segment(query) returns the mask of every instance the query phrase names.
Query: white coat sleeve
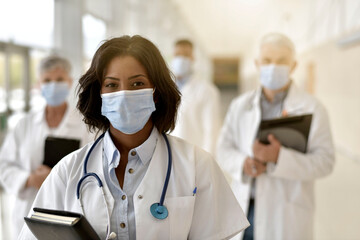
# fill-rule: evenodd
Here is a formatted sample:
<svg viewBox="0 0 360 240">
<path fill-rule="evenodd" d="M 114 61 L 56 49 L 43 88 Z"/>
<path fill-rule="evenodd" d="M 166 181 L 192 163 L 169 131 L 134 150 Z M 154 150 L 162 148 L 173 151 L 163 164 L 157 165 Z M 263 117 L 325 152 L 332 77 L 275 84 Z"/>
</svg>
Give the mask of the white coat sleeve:
<svg viewBox="0 0 360 240">
<path fill-rule="evenodd" d="M 240 144 L 236 138 L 235 134 L 238 130 L 237 131 L 238 126 L 235 125 L 239 123 L 236 118 L 237 114 L 236 104 L 232 103 L 229 108 L 222 128 L 219 136 L 217 144 L 216 159 L 222 169 L 225 173 L 227 177 L 230 175 L 231 179 L 237 181 L 249 182 L 251 178 L 249 178 L 243 174 L 243 166 L 246 159 L 247 155 L 246 153 L 240 151 L 238 146 Z"/>
<path fill-rule="evenodd" d="M 312 124 L 310 131 L 308 146 L 308 150 L 306 154 L 281 146 L 277 163 L 268 165 L 267 171 L 269 176 L 294 180 L 300 180 L 304 181 L 313 180 L 330 174 L 333 168 L 335 160 L 334 149 L 327 112 L 324 107 L 318 104 L 314 110 Z"/>
<path fill-rule="evenodd" d="M 60 175 L 58 170 L 59 168 L 57 164 L 52 170 L 42 185 L 34 201 L 28 216 L 31 216 L 34 207 L 51 209 L 64 210 L 64 200 L 66 185 L 63 179 Z M 18 235 L 18 240 L 36 240 L 35 236 L 32 233 L 25 223 L 21 232 L 19 236 Z"/>
<path fill-rule="evenodd" d="M 13 194 L 20 198 L 22 192 L 25 188 L 26 182 L 31 173 L 30 170 L 25 169 L 22 164 L 25 160 L 20 160 L 20 149 L 23 144 L 21 140 L 25 131 L 24 128 L 24 123 L 21 119 L 14 130 L 8 133 L 1 148 L 0 153 L 0 181 L 2 185 L 6 192 Z M 30 161 L 30 159 L 27 160 Z"/>
<path fill-rule="evenodd" d="M 209 152 L 215 156 L 216 144 L 217 139 L 221 125 L 220 114 L 220 96 L 219 92 L 215 86 L 210 86 L 208 90 L 205 92 L 206 94 L 202 100 L 203 102 L 202 115 L 201 113 L 202 118 L 200 122 L 203 128 L 203 149 Z"/>
<path fill-rule="evenodd" d="M 217 163 L 207 154 L 208 158 L 202 158 L 196 155 L 196 172 L 195 181 L 197 188 L 192 225 L 190 230 L 189 239 L 194 240 L 204 240 L 202 239 L 213 240 L 228 239 L 234 236 L 247 227 L 249 224 L 241 208 Z"/>
</svg>

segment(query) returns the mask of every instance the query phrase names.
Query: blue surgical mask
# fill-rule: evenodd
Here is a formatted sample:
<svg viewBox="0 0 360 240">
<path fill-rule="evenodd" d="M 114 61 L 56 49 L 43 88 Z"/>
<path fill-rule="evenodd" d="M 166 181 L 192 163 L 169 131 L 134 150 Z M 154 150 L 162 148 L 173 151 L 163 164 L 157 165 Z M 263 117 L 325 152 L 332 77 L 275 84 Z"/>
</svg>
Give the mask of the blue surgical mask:
<svg viewBox="0 0 360 240">
<path fill-rule="evenodd" d="M 65 102 L 70 91 L 69 86 L 66 82 L 48 82 L 50 83 L 45 83 L 41 85 L 41 91 L 42 95 L 45 99 L 48 105 L 53 106 L 58 106 Z"/>
<path fill-rule="evenodd" d="M 262 65 L 260 68 L 260 80 L 263 87 L 273 90 L 276 90 L 281 88 L 285 86 L 288 82 L 289 80 L 289 67 L 285 65 L 276 65 L 273 64 L 269 65 Z"/>
<path fill-rule="evenodd" d="M 191 75 L 192 71 L 192 62 L 190 58 L 182 56 L 176 56 L 173 60 L 171 64 L 171 69 L 172 71 L 178 79 L 187 78 Z"/>
<path fill-rule="evenodd" d="M 126 134 L 133 134 L 143 129 L 145 125 L 148 121 L 152 113 L 156 110 L 155 105 L 153 98 L 153 88 L 146 88 L 148 89 L 134 90 L 127 90 L 110 93 L 101 94 L 102 101 L 102 105 L 101 109 L 102 115 L 108 118 L 113 127 L 122 132 Z"/>
</svg>

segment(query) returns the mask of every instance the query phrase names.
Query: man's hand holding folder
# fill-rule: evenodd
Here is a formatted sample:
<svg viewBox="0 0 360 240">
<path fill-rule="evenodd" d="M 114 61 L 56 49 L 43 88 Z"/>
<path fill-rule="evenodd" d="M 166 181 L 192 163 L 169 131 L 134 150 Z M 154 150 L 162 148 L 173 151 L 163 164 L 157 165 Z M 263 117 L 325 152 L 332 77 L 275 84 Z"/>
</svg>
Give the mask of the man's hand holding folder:
<svg viewBox="0 0 360 240">
<path fill-rule="evenodd" d="M 270 163 L 277 163 L 281 146 L 288 147 L 300 152 L 306 153 L 307 147 L 308 138 L 310 130 L 312 118 L 312 115 L 310 114 L 295 116 L 289 116 L 285 113 L 283 117 L 275 119 L 267 120 L 262 121 L 259 127 L 257 138 L 253 145 L 253 149 L 254 159 L 260 162 L 265 164 Z"/>
<path fill-rule="evenodd" d="M 256 139 L 253 145 L 253 148 L 254 158 L 259 161 L 263 163 L 267 163 L 269 162 L 276 163 L 278 158 L 279 152 L 281 147 L 281 143 L 276 139 L 274 135 L 270 134 L 268 137 L 269 144 L 264 144 L 259 141 L 259 139 Z"/>
</svg>

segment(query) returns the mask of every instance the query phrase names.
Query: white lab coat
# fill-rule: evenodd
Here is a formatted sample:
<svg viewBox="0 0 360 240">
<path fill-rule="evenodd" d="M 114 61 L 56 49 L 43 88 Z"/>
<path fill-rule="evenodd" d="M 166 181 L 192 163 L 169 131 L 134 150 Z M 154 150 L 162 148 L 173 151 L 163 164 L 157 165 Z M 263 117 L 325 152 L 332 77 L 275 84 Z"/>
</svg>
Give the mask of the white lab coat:
<svg viewBox="0 0 360 240">
<path fill-rule="evenodd" d="M 29 113 L 19 121 L 14 130 L 9 132 L 5 139 L 0 152 L 0 181 L 6 192 L 17 196 L 14 206 L 12 217 L 14 229 L 14 234 L 15 239 L 20 232 L 24 222 L 23 217 L 27 215 L 30 209 L 32 203 L 38 191 L 33 188 L 24 188 L 30 173 L 42 164 L 44 155 L 44 145 L 46 136 L 52 136 L 69 138 L 73 138 L 81 140 L 81 147 L 93 140 L 94 136 L 88 133 L 86 126 L 81 120 L 80 115 L 76 112 L 68 107 L 63 119 L 59 126 L 55 129 L 49 128 L 45 119 L 45 108 L 38 111 Z"/>
<path fill-rule="evenodd" d="M 254 236 L 255 240 L 272 240 L 291 239 L 308 240 L 313 238 L 314 192 L 314 180 L 327 175 L 332 171 L 334 163 L 334 151 L 328 118 L 325 108 L 313 97 L 298 89 L 293 82 L 284 103 L 284 109 L 291 115 L 313 113 L 312 125 L 310 131 L 307 154 L 304 154 L 281 146 L 277 164 L 268 164 L 267 173 L 260 175 L 256 180 Z M 227 114 L 225 122 L 220 134 L 217 149 L 217 160 L 222 169 L 231 176 L 231 186 L 242 208 L 247 212 L 250 194 L 251 180 L 243 174 L 243 165 L 247 156 L 253 156 L 252 147 L 261 118 L 260 100 L 261 90 L 260 88 L 255 91 L 249 92 L 239 97 L 233 101 Z M 242 239 L 240 235 L 235 239 Z"/>
<path fill-rule="evenodd" d="M 178 111 L 177 122 L 174 131 L 170 134 L 184 139 L 189 142 L 200 147 L 213 154 L 215 153 L 217 138 L 221 127 L 220 112 L 220 95 L 218 89 L 212 84 L 196 79 L 190 79 L 183 87 L 181 90 L 182 96 L 181 103 Z"/>
<path fill-rule="evenodd" d="M 181 139 L 169 136 L 173 159 L 171 174 L 164 204 L 168 208 L 169 214 L 165 220 L 157 220 L 150 214 L 150 207 L 154 202 L 159 202 L 164 183 L 168 162 L 168 151 L 163 137 L 159 138 L 151 161 L 143 180 L 138 187 L 134 195 L 134 204 L 136 227 L 136 238 L 140 240 L 144 239 L 165 240 L 198 239 L 217 240 L 226 238 L 239 232 L 249 225 L 244 214 L 216 162 L 211 158 L 209 154 L 193 146 L 186 143 Z M 79 203 L 76 197 L 76 189 L 78 182 L 83 175 L 83 162 L 92 143 L 82 149 L 67 156 L 55 167 L 41 188 L 33 206 L 38 207 L 64 210 L 82 213 Z M 104 178 L 102 159 L 103 140 L 102 139 L 94 149 L 88 163 L 88 172 L 95 172 L 102 179 L 108 210 L 105 206 L 101 192 L 94 179 L 88 178 L 83 182 L 81 194 L 86 217 L 99 235 L 101 239 L 105 239 L 108 221 L 106 211 L 113 213 L 114 200 Z M 26 240 L 34 238 L 25 224 L 19 239 Z M 193 190 L 197 186 L 197 193 L 193 197 Z"/>
</svg>

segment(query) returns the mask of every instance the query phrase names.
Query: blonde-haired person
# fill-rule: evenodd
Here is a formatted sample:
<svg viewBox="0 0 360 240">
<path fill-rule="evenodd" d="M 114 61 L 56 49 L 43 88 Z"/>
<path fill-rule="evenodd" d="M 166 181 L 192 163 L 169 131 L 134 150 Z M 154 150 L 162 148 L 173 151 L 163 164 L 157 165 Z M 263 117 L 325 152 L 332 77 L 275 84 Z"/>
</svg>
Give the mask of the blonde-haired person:
<svg viewBox="0 0 360 240">
<path fill-rule="evenodd" d="M 71 65 L 66 59 L 56 56 L 50 56 L 45 58 L 40 63 L 39 70 L 39 81 L 42 95 L 46 101 L 46 106 L 39 110 L 27 113 L 17 124 L 14 129 L 8 133 L 0 150 L 0 181 L 5 191 L 16 196 L 12 217 L 13 225 L 13 238 L 16 239 L 24 223 L 24 218 L 27 214 L 40 187 L 51 170 L 48 166 L 42 164 L 44 159 L 44 149 L 45 139 L 49 136 L 75 139 L 80 140 L 80 146 L 84 145 L 94 138 L 88 131 L 85 124 L 81 120 L 80 116 L 75 110 L 70 108 L 67 99 L 72 83 L 72 78 L 70 77 Z"/>
<path fill-rule="evenodd" d="M 334 150 L 328 117 L 324 106 L 315 98 L 299 89 L 291 79 L 291 74 L 296 66 L 294 45 L 288 37 L 278 33 L 269 33 L 262 38 L 259 48 L 259 54 L 255 62 L 259 73 L 261 86 L 257 89 L 246 93 L 233 100 L 227 114 L 217 145 L 217 160 L 222 169 L 232 176 L 231 186 L 241 206 L 246 212 L 251 225 L 244 233 L 243 239 L 268 240 L 296 239 L 303 240 L 313 239 L 314 199 L 314 184 L 316 180 L 331 173 L 334 163 Z M 306 113 L 313 114 L 312 125 L 310 131 L 307 152 L 303 153 L 285 147 L 272 135 L 268 135 L 269 145 L 262 144 L 255 138 L 261 120 L 275 118 L 285 115 L 300 115 Z M 241 239 L 241 234 L 235 239 Z"/>
</svg>

